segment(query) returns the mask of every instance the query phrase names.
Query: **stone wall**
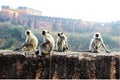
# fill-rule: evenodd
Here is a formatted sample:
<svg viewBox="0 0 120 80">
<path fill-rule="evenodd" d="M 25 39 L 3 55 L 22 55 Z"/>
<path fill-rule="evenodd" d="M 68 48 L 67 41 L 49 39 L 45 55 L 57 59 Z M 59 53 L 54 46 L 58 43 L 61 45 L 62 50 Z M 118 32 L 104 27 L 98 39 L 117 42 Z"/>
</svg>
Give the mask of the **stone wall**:
<svg viewBox="0 0 120 80">
<path fill-rule="evenodd" d="M 26 56 L 22 54 L 19 54 L 15 52 L 12 52 L 9 54 L 6 55 L 6 52 L 0 52 L 0 78 L 7 79 L 36 79 L 50 79 L 48 78 L 57 79 L 119 79 L 120 77 L 120 53 L 100 54 L 92 53 L 94 54 L 88 53 L 84 53 L 78 52 L 80 53 L 75 53 L 71 54 L 67 53 L 67 56 L 65 53 L 61 53 L 64 55 L 57 54 L 57 52 L 53 52 L 55 53 L 52 58 L 51 66 L 51 70 L 50 67 L 50 62 L 49 57 L 31 56 Z M 16 53 L 14 54 L 10 54 L 12 53 Z"/>
</svg>

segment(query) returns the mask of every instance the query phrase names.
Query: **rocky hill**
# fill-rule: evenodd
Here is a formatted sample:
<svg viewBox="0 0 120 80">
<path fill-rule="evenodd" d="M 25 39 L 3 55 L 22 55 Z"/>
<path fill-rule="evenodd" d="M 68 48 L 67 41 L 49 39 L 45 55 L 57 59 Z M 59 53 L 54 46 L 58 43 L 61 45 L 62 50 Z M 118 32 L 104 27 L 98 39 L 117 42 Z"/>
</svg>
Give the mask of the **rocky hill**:
<svg viewBox="0 0 120 80">
<path fill-rule="evenodd" d="M 29 54 L 29 56 L 27 53 L 30 53 L 28 52 L 15 52 L 8 50 L 0 50 L 0 78 L 3 79 L 41 79 L 50 79 L 48 78 L 57 79 L 120 79 L 120 53 L 118 52 L 113 52 L 108 54 L 106 53 L 98 53 L 76 52 L 70 51 L 62 53 L 56 52 L 54 52 L 52 59 L 51 66 L 51 70 L 50 68 L 50 64 L 49 57 L 35 56 Z M 27 54 L 25 56 L 24 53 L 25 53 Z"/>
</svg>

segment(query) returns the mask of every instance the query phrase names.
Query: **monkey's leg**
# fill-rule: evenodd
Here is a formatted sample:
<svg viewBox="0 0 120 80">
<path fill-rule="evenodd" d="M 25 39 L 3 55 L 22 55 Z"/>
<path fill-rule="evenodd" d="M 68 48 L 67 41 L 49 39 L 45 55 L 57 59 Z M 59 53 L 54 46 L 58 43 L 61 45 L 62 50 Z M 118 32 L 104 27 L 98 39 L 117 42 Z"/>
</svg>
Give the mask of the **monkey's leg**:
<svg viewBox="0 0 120 80">
<path fill-rule="evenodd" d="M 64 46 L 66 47 L 63 47 L 63 52 L 68 50 L 68 47 Z"/>
<path fill-rule="evenodd" d="M 41 44 L 38 49 L 35 53 L 37 55 L 42 56 L 43 54 L 41 48 L 42 50 L 43 46 Z"/>
<path fill-rule="evenodd" d="M 98 47 L 96 45 L 95 48 L 93 52 L 94 53 L 98 53 Z"/>
<path fill-rule="evenodd" d="M 63 45 L 59 44 L 58 49 L 59 52 L 62 52 L 63 48 L 62 50 L 62 46 Z"/>
<path fill-rule="evenodd" d="M 39 48 L 37 52 L 36 51 L 36 55 L 42 56 L 40 55 L 42 55 L 41 52 L 41 47 L 39 45 Z"/>
<path fill-rule="evenodd" d="M 41 53 L 42 55 L 46 55 L 50 54 L 49 51 L 50 51 L 48 47 L 46 46 L 42 46 L 41 44 L 39 51 L 40 49 L 39 54 Z"/>
</svg>

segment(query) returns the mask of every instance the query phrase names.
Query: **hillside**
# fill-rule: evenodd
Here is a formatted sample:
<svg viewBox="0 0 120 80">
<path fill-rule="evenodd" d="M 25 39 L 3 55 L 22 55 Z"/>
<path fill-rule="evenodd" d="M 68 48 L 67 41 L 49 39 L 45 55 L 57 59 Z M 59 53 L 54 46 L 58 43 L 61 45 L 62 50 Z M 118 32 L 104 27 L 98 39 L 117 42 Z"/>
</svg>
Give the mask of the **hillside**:
<svg viewBox="0 0 120 80">
<path fill-rule="evenodd" d="M 57 33 L 61 31 L 65 33 L 66 34 L 68 38 L 69 48 L 71 50 L 84 50 L 88 49 L 90 42 L 91 38 L 92 38 L 94 33 L 96 32 L 100 32 L 102 34 L 104 42 L 105 43 L 107 48 L 112 51 L 120 51 L 119 49 L 120 47 L 120 41 L 119 43 L 120 37 L 120 21 L 113 22 L 107 23 L 100 23 L 85 21 L 76 19 L 60 18 L 56 17 L 42 16 L 26 14 L 20 14 L 16 16 L 14 13 L 14 11 L 11 15 L 10 13 L 6 11 L 1 11 L 0 14 L 0 49 L 10 49 L 12 50 L 19 46 L 25 41 L 25 37 L 24 33 L 26 29 L 30 29 L 37 37 L 39 40 L 39 44 L 41 44 L 42 40 L 41 31 L 45 29 L 49 30 L 53 36 L 56 41 L 57 35 Z"/>
<path fill-rule="evenodd" d="M 39 41 L 39 44 L 41 44 L 43 40 L 41 34 L 41 30 L 35 29 L 30 28 L 25 26 L 20 25 L 16 25 L 9 22 L 10 21 L 6 21 L 4 22 L 0 22 L 0 42 L 1 46 L 0 44 L 0 49 L 8 49 L 13 50 L 21 45 L 25 40 L 25 35 L 24 33 L 26 29 L 30 29 L 37 37 Z M 93 34 L 93 33 L 86 32 L 86 33 L 69 32 L 68 32 L 63 32 L 67 35 L 68 39 L 69 49 L 72 50 L 84 50 L 88 49 L 90 42 L 91 38 L 92 40 Z M 120 39 L 120 37 L 118 36 L 108 34 L 104 34 L 102 35 L 103 37 L 104 42 L 106 45 L 106 47 L 112 51 L 120 51 L 119 49 L 120 45 L 119 41 Z M 60 31 L 50 31 L 50 32 L 53 36 L 56 41 L 57 35 L 57 33 Z"/>
<path fill-rule="evenodd" d="M 85 21 L 78 19 L 61 18 L 56 17 L 44 16 L 31 15 L 27 14 L 19 14 L 16 18 L 16 15 L 12 14 L 14 15 L 10 15 L 10 13 L 8 12 L 2 12 L 1 10 L 0 15 L 0 21 L 4 22 L 5 21 L 9 21 L 13 24 L 18 25 L 26 26 L 33 29 L 33 28 L 41 30 L 47 29 L 51 31 L 57 31 L 72 32 L 85 33 L 98 32 L 96 31 L 106 34 L 106 33 L 109 34 L 119 36 L 120 25 L 120 21 L 113 22 L 107 23 L 100 23 Z"/>
</svg>

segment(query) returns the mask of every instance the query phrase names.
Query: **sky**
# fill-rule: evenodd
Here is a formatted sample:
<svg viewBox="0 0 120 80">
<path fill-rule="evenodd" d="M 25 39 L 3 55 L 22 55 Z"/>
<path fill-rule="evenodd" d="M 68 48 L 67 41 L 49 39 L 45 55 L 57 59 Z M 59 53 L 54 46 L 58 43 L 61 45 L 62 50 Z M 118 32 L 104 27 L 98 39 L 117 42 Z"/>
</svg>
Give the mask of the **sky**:
<svg viewBox="0 0 120 80">
<path fill-rule="evenodd" d="M 31 8 L 42 11 L 42 15 L 45 16 L 58 17 L 65 18 L 80 19 L 85 21 L 102 22 L 108 22 L 120 20 L 120 0 L 0 0 L 0 8 L 3 5 L 7 5 L 11 7 L 16 8 L 19 6 L 23 6 Z"/>
</svg>

